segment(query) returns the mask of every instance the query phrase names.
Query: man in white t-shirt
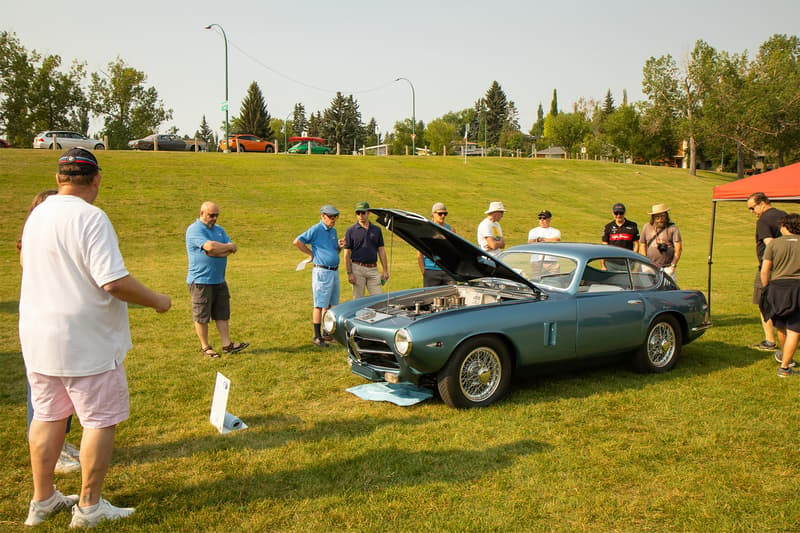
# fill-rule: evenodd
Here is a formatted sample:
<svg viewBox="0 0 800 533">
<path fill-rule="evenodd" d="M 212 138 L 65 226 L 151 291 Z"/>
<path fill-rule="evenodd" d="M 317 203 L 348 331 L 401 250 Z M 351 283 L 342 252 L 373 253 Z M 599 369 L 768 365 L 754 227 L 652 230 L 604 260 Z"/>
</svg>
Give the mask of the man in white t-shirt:
<svg viewBox="0 0 800 533">
<path fill-rule="evenodd" d="M 552 213 L 548 210 L 543 210 L 538 213 L 538 218 L 539 226 L 531 229 L 528 235 L 528 243 L 545 242 L 559 242 L 561 239 L 561 232 L 557 229 L 551 226 Z M 532 257 L 532 275 L 534 279 L 540 278 L 544 274 L 557 274 L 559 269 L 556 257 L 549 255 L 542 256 L 535 253 Z"/>
<path fill-rule="evenodd" d="M 506 245 L 506 244 L 499 221 L 503 218 L 504 212 L 506 211 L 502 202 L 495 201 L 490 203 L 489 208 L 485 211 L 486 217 L 479 225 L 477 231 L 477 241 L 482 250 L 492 255 L 498 255 Z"/>
<path fill-rule="evenodd" d="M 111 460 L 116 424 L 129 417 L 129 396 L 123 361 L 131 345 L 126 302 L 154 308 L 159 313 L 171 308 L 171 297 L 150 290 L 129 274 L 120 253 L 116 234 L 106 214 L 92 204 L 98 195 L 101 176 L 97 160 L 90 151 L 76 148 L 64 153 L 59 160 L 57 176 L 58 194 L 50 197 L 30 214 L 23 231 L 21 257 L 23 269 L 19 310 L 19 331 L 34 413 L 29 432 L 30 451 L 34 491 L 25 525 L 37 525 L 59 511 L 72 509 L 71 527 L 91 527 L 102 521 L 125 517 L 134 512 L 134 508 L 117 508 L 101 497 L 102 485 Z M 75 412 L 83 427 L 81 450 L 82 482 L 80 495 L 64 496 L 54 486 L 54 468 L 64 441 L 67 418 Z"/>
</svg>

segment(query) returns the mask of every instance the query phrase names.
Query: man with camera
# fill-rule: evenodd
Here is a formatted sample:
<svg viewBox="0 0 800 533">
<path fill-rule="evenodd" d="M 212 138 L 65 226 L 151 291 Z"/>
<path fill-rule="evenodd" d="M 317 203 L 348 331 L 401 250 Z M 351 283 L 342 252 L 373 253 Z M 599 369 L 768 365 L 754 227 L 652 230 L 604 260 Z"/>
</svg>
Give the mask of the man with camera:
<svg viewBox="0 0 800 533">
<path fill-rule="evenodd" d="M 668 274 L 676 281 L 676 267 L 682 253 L 682 241 L 680 232 L 676 224 L 670 221 L 669 214 L 669 208 L 663 204 L 654 204 L 650 212 L 650 221 L 643 227 L 640 237 L 639 251 Z"/>
</svg>

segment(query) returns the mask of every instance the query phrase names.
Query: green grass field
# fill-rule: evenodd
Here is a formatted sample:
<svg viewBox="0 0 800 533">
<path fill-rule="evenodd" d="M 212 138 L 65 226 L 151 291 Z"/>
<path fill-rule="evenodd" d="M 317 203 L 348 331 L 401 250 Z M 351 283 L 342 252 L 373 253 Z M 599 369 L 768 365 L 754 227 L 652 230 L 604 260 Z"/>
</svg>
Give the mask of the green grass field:
<svg viewBox="0 0 800 533">
<path fill-rule="evenodd" d="M 502 224 L 509 243 L 523 243 L 541 208 L 551 210 L 565 240 L 598 242 L 614 201 L 626 203 L 629 217 L 643 226 L 651 203 L 667 203 L 683 234 L 685 251 L 677 272 L 681 287 L 706 290 L 712 188 L 732 178 L 707 172 L 692 178 L 684 170 L 593 162 L 505 159 L 317 157 L 253 154 L 110 152 L 99 153 L 103 176 L 98 202 L 114 222 L 129 271 L 146 284 L 173 297 L 173 309 L 163 316 L 143 307 L 129 310 L 134 346 L 126 361 L 131 393 L 132 417 L 118 428 L 114 461 L 103 494 L 116 505 L 137 506 L 134 517 L 96 528 L 100 531 L 317 531 L 798 531 L 800 470 L 795 419 L 800 382 L 777 379 L 773 356 L 747 348 L 762 337 L 750 291 L 756 266 L 753 240 L 755 219 L 741 202 L 722 203 L 717 210 L 712 305 L 714 328 L 685 349 L 676 369 L 664 375 L 639 375 L 622 365 L 516 380 L 507 399 L 489 408 L 457 412 L 434 399 L 410 408 L 360 400 L 344 390 L 365 381 L 350 373 L 343 348 L 312 349 L 310 270 L 294 272 L 303 256 L 291 244 L 294 237 L 318 220 L 318 206 L 328 202 L 340 207 L 339 233 L 354 222 L 353 205 L 358 201 L 428 214 L 435 200 L 447 203 L 453 228 L 471 241 L 490 200 L 503 200 L 508 210 Z M 14 245 L 33 195 L 54 185 L 57 154 L 45 150 L 0 150 L 0 197 L 6 210 L 0 253 L 0 335 L 3 372 L 0 378 L 0 530 L 21 531 L 31 491 L 25 431 L 25 378 L 16 328 L 20 270 Z M 216 360 L 202 359 L 193 329 L 187 290 L 184 233 L 204 200 L 215 200 L 221 208 L 220 222 L 240 249 L 228 262 L 234 339 L 253 343 L 246 352 Z M 223 437 L 208 422 L 215 372 L 220 371 L 233 381 L 228 408 L 251 427 Z M 391 290 L 420 285 L 414 250 L 384 232 L 392 266 Z M 57 475 L 58 488 L 66 494 L 79 491 L 79 475 Z M 70 518 L 62 513 L 40 529 L 64 530 Z M 78 444 L 81 431 L 76 426 L 68 440 Z"/>
</svg>

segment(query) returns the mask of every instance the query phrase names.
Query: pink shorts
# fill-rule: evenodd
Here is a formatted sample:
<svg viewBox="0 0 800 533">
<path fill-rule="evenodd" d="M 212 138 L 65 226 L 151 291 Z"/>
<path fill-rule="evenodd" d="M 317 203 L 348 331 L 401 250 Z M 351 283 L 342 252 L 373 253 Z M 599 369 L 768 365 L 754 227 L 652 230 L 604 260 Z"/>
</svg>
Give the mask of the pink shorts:
<svg viewBox="0 0 800 533">
<path fill-rule="evenodd" d="M 100 429 L 112 426 L 129 418 L 129 397 L 127 381 L 124 367 L 121 363 L 117 368 L 97 375 L 76 377 L 49 376 L 33 372 L 27 374 L 31 389 L 31 399 L 35 420 L 52 422 L 65 419 L 72 414 L 77 414 L 83 428 Z"/>
</svg>

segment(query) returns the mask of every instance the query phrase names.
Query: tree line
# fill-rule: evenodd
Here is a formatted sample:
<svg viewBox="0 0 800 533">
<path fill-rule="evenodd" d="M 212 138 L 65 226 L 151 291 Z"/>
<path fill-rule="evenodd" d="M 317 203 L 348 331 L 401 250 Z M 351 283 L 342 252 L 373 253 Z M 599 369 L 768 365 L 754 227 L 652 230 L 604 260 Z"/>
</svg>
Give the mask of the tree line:
<svg viewBox="0 0 800 533">
<path fill-rule="evenodd" d="M 278 142 L 281 151 L 290 136 L 305 135 L 323 137 L 346 153 L 381 143 L 388 144 L 392 154 L 406 154 L 414 131 L 416 147 L 426 147 L 435 153 L 454 153 L 464 142 L 477 143 L 489 156 L 503 149 L 529 154 L 549 146 L 561 146 L 569 156 L 657 164 L 675 164 L 677 154 L 684 151 L 690 173 L 701 167 L 715 167 L 742 173 L 757 158 L 780 166 L 800 159 L 800 42 L 796 36 L 775 35 L 761 45 L 755 57 L 718 50 L 699 39 L 690 55 L 681 64 L 670 55 L 648 58 L 643 68 L 642 88 L 647 100 L 630 104 L 624 91 L 618 105 L 610 89 L 601 100 L 580 98 L 568 113 L 560 110 L 555 88 L 547 115 L 539 102 L 536 119 L 526 134 L 521 128 L 517 107 L 495 80 L 471 108 L 449 112 L 427 123 L 405 119 L 395 123 L 392 130 L 381 135 L 374 117 L 364 123 L 357 99 L 338 91 L 326 109 L 307 113 L 304 104 L 296 103 L 290 118 L 277 120 L 270 115 L 263 93 L 255 80 L 249 86 L 238 115 L 230 118 L 231 133 L 249 133 Z M 151 134 L 172 117 L 154 87 L 146 87 L 146 75 L 117 58 L 109 64 L 106 72 L 87 75 L 85 63 L 75 62 L 64 73 L 60 57 L 26 50 L 13 33 L 0 32 L 0 127 L 13 144 L 24 147 L 39 130 L 68 129 L 88 134 L 90 115 L 104 120 L 99 136 L 109 136 L 109 148 L 124 148 L 129 140 Z M 211 128 L 204 115 L 195 136 L 216 147 L 220 128 Z"/>
</svg>

